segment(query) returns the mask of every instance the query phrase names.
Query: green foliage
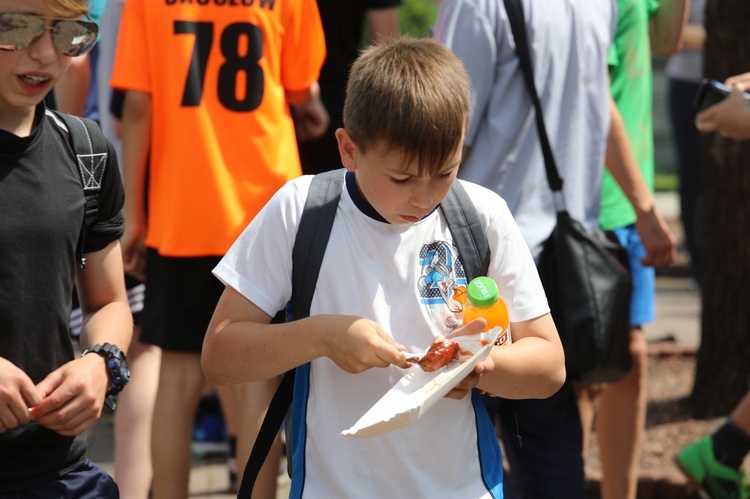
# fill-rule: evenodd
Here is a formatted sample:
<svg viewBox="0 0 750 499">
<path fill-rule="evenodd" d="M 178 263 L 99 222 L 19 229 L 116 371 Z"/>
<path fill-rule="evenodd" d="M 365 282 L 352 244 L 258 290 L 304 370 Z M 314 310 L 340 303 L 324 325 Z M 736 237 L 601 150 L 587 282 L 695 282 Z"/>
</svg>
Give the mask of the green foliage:
<svg viewBox="0 0 750 499">
<path fill-rule="evenodd" d="M 657 192 L 667 192 L 676 191 L 679 187 L 679 176 L 675 173 L 660 173 L 656 172 L 654 179 L 654 190 Z"/>
<path fill-rule="evenodd" d="M 438 5 L 434 0 L 404 0 L 399 10 L 399 22 L 401 33 L 410 35 L 416 37 L 429 37 L 431 28 L 434 24 L 437 15 Z"/>
</svg>

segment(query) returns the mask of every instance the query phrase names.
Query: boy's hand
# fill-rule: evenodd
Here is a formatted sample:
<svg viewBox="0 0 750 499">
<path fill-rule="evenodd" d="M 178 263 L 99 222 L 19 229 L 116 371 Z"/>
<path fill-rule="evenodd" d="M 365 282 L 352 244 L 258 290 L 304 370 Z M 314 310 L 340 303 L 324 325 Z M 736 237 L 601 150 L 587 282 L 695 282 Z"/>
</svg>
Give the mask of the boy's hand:
<svg viewBox="0 0 750 499">
<path fill-rule="evenodd" d="M 146 227 L 145 220 L 140 217 L 134 217 L 126 220 L 124 233 L 121 239 L 123 266 L 125 273 L 141 281 L 145 281 L 146 253 L 145 239 Z"/>
<path fill-rule="evenodd" d="M 450 333 L 447 337 L 450 338 L 454 338 L 460 336 L 469 336 L 478 334 L 482 333 L 487 326 L 487 322 L 485 318 L 480 317 L 467 324 L 457 328 Z"/>
<path fill-rule="evenodd" d="M 324 105 L 320 99 L 316 98 L 301 104 L 292 107 L 292 111 L 297 139 L 301 142 L 316 140 L 322 136 L 328 128 L 330 122 L 330 118 Z"/>
<path fill-rule="evenodd" d="M 0 434 L 24 424 L 28 423 L 31 419 L 28 408 L 38 404 L 43 400 L 41 395 L 28 375 L 8 360 L 0 358 Z"/>
<path fill-rule="evenodd" d="M 325 355 L 335 362 L 340 368 L 349 373 L 358 373 L 373 367 L 386 367 L 393 365 L 404 368 L 411 367 L 403 352 L 405 347 L 396 343 L 376 322 L 364 318 L 348 316 L 336 316 L 333 320 L 340 323 L 332 324 L 332 331 L 340 331 L 342 334 L 330 334 L 326 336 L 327 340 Z"/>
<path fill-rule="evenodd" d="M 31 415 L 37 423 L 64 436 L 76 436 L 81 434 L 93 425 L 100 417 L 109 380 L 105 365 L 105 359 L 98 354 L 90 354 L 67 363 L 51 373 L 37 385 L 37 389 L 46 397 L 32 409 Z"/>
<path fill-rule="evenodd" d="M 676 257 L 676 240 L 668 225 L 655 206 L 653 206 L 651 211 L 644 213 L 640 213 L 636 222 L 635 226 L 646 252 L 646 256 L 640 261 L 644 266 L 659 267 L 665 267 L 673 263 Z"/>
<path fill-rule="evenodd" d="M 457 399 L 461 399 L 468 395 L 471 391 L 479 383 L 482 373 L 494 369 L 494 364 L 489 356 L 488 358 L 477 364 L 474 370 L 470 373 L 455 387 L 445 396 L 446 398 Z M 478 334 L 484 331 L 487 325 L 485 318 L 479 318 L 472 321 L 468 324 L 454 330 L 449 336 L 453 338 L 460 336 L 468 336 Z"/>
</svg>

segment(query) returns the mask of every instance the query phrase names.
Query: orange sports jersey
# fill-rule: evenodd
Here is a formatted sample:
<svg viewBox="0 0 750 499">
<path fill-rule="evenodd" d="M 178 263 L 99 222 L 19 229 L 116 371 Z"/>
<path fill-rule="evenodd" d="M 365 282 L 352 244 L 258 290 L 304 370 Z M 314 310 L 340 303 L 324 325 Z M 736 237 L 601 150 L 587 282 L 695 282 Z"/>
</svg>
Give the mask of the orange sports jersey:
<svg viewBox="0 0 750 499">
<path fill-rule="evenodd" d="M 124 9 L 111 85 L 116 88 L 149 93 L 152 101 L 152 126 L 149 176 L 147 245 L 165 256 L 184 257 L 224 254 L 248 223 L 284 182 L 302 174 L 293 124 L 284 91 L 304 90 L 317 80 L 325 55 L 325 43 L 316 0 L 127 0 Z"/>
</svg>

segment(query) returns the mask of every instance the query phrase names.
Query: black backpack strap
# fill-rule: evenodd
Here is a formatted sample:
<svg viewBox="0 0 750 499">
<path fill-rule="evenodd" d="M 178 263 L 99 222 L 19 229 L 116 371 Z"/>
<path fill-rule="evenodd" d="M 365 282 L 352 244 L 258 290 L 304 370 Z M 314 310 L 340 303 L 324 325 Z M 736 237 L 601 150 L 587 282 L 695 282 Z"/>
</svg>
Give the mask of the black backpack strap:
<svg viewBox="0 0 750 499">
<path fill-rule="evenodd" d="M 443 200 L 440 205 L 455 243 L 458 248 L 461 259 L 468 281 L 476 277 L 487 275 L 490 261 L 490 250 L 485 231 L 474 205 L 459 180 L 455 180 L 448 194 Z"/>
<path fill-rule="evenodd" d="M 338 169 L 316 175 L 312 181 L 298 229 L 292 255 L 293 270 L 292 275 L 292 310 L 295 319 L 302 318 L 309 316 L 310 308 L 317 281 L 336 213 L 346 170 Z"/>
<path fill-rule="evenodd" d="M 299 225 L 292 254 L 292 311 L 293 319 L 300 319 L 308 316 L 318 277 L 338 205 L 345 173 L 344 168 L 316 175 L 312 180 Z M 295 374 L 295 369 L 285 373 L 279 386 L 276 391 L 265 416 L 244 471 L 237 498 L 250 498 L 257 477 L 292 402 Z"/>
<path fill-rule="evenodd" d="M 106 140 L 99 126 L 92 120 L 71 115 L 53 110 L 53 119 L 58 118 L 67 128 L 69 141 L 77 160 L 77 168 L 80 176 L 85 198 L 84 219 L 76 251 L 76 255 L 80 262 L 81 268 L 85 268 L 86 262 L 83 254 L 86 236 L 89 229 L 96 220 L 98 215 L 101 189 L 102 182 L 108 161 L 108 149 Z"/>
</svg>

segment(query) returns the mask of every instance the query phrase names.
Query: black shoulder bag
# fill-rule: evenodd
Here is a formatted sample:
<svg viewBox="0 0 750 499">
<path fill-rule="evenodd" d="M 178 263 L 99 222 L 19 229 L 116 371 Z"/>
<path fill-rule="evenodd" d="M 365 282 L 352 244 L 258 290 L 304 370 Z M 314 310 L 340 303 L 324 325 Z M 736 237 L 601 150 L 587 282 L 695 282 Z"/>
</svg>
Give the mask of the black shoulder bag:
<svg viewBox="0 0 750 499">
<path fill-rule="evenodd" d="M 613 233 L 594 228 L 587 228 L 571 217 L 565 208 L 562 189 L 563 181 L 559 174 L 546 132 L 541 105 L 535 86 L 525 27 L 524 15 L 520 0 L 504 0 L 515 42 L 520 65 L 536 114 L 536 123 L 544 158 L 547 177 L 557 208 L 557 223 L 551 235 L 544 243 L 538 268 L 549 302 L 553 318 L 561 338 L 565 353 L 568 376 L 581 381 L 590 382 L 614 381 L 625 375 L 631 367 L 629 348 L 629 313 L 631 293 L 631 282 L 627 253 Z"/>
</svg>

